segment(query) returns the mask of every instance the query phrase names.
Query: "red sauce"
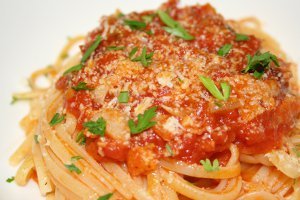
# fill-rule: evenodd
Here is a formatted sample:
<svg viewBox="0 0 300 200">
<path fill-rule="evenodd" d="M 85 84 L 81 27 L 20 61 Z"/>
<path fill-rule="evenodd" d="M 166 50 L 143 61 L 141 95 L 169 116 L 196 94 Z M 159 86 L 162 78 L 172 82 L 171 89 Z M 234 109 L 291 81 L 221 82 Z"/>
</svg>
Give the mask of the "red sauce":
<svg viewBox="0 0 300 200">
<path fill-rule="evenodd" d="M 122 162 L 126 161 L 127 156 L 129 149 L 129 147 L 128 146 L 114 140 L 110 139 L 109 139 L 106 145 L 103 149 L 103 152 L 106 157 L 115 161 Z"/>
<path fill-rule="evenodd" d="M 68 78 L 64 76 L 57 81 L 56 88 L 65 92 L 65 107 L 69 113 L 73 114 L 78 120 L 77 130 L 81 130 L 83 121 L 90 119 L 94 111 L 98 111 L 103 106 L 96 101 L 89 91 L 80 91 L 76 92 L 68 87 L 76 85 L 80 81 L 89 81 L 88 85 L 97 88 L 99 81 L 106 77 L 111 78 L 109 83 L 114 89 L 121 88 L 128 83 L 152 82 L 157 74 L 163 71 L 170 71 L 171 66 L 182 72 L 186 71 L 195 72 L 187 67 L 199 64 L 193 59 L 205 58 L 205 65 L 204 72 L 213 79 L 218 81 L 224 78 L 232 78 L 236 75 L 242 75 L 241 71 L 247 63 L 247 54 L 253 55 L 261 49 L 261 41 L 253 36 L 249 36 L 249 40 L 240 42 L 235 41 L 236 34 L 221 15 L 217 14 L 214 8 L 208 4 L 203 6 L 195 6 L 177 9 L 175 0 L 164 4 L 164 7 L 169 8 L 171 17 L 179 21 L 184 21 L 184 25 L 191 25 L 185 29 L 194 36 L 196 40 L 186 41 L 176 38 L 171 39 L 162 28 L 165 24 L 156 16 L 144 31 L 138 30 L 131 31 L 122 24 L 117 24 L 118 18 L 111 16 L 101 22 L 101 26 L 90 33 L 88 43 L 81 48 L 83 52 L 89 47 L 96 36 L 104 32 L 104 23 L 115 25 L 113 31 L 107 35 L 107 39 L 103 40 L 91 58 L 92 62 L 81 71 L 74 74 L 68 85 Z M 193 122 L 201 127 L 195 131 L 195 127 L 190 127 L 194 132 L 185 131 L 179 136 L 174 136 L 177 134 L 163 132 L 160 124 L 139 135 L 132 135 L 126 145 L 120 141 L 105 136 L 105 141 L 99 145 L 99 139 L 89 138 L 86 145 L 86 151 L 98 161 L 109 160 L 117 162 L 126 162 L 132 174 L 139 175 L 152 170 L 156 165 L 155 159 L 167 157 L 165 145 L 169 145 L 175 154 L 174 158 L 190 163 L 197 163 L 204 158 L 219 159 L 222 166 L 226 164 L 230 156 L 228 149 L 231 143 L 237 144 L 242 152 L 248 154 L 268 152 L 272 149 L 280 147 L 283 135 L 287 134 L 292 129 L 295 119 L 300 112 L 299 100 L 295 98 L 288 98 L 288 79 L 280 78 L 279 73 L 285 73 L 285 69 L 276 68 L 267 72 L 267 80 L 277 80 L 279 93 L 274 99 L 276 105 L 274 109 L 266 110 L 246 123 L 241 120 L 241 114 L 238 108 L 221 109 L 212 113 L 210 103 L 204 98 L 195 100 L 195 96 L 205 95 L 210 96 L 205 89 L 198 86 L 195 82 L 182 90 L 180 95 L 174 88 L 182 88 L 179 84 L 172 87 L 163 86 L 156 82 L 151 86 L 147 84 L 140 94 L 130 92 L 130 102 L 140 102 L 146 97 L 154 98 L 154 105 L 158 106 L 161 122 L 172 116 L 169 112 L 162 108 L 162 104 L 167 107 L 182 109 L 180 115 L 176 116 L 181 123 L 184 116 L 193 116 Z M 153 55 L 153 66 L 140 70 L 130 67 L 126 73 L 118 70 L 119 65 L 122 60 L 128 60 L 128 55 L 134 46 L 140 47 L 147 45 L 147 52 L 163 52 Z M 218 57 L 218 63 L 214 59 L 218 50 L 225 44 L 232 44 L 235 51 L 231 51 L 226 57 Z M 154 13 L 148 11 L 141 14 L 135 13 L 127 17 L 135 20 L 142 20 L 142 15 Z M 127 49 L 123 51 L 107 51 L 106 46 L 123 46 Z M 147 164 L 142 155 L 144 153 L 155 153 L 153 160 Z M 104 99 L 106 104 L 116 97 L 116 92 L 109 92 Z M 239 84 L 233 90 L 242 91 L 252 85 Z M 145 30 L 151 30 L 155 33 L 151 35 L 144 34 Z M 187 97 L 180 101 L 176 98 L 182 94 Z M 171 101 L 166 101 L 161 97 L 170 97 Z M 181 62 L 173 65 L 172 59 Z M 125 105 L 118 105 L 118 109 L 123 109 Z M 193 78 L 198 79 L 199 74 L 195 74 Z M 171 82 L 175 84 L 176 77 Z M 134 111 L 131 107 L 131 116 Z M 282 68 L 286 65 L 283 61 Z M 198 73 L 204 73 L 200 69 Z M 119 66 L 124 68 L 128 66 Z"/>
</svg>

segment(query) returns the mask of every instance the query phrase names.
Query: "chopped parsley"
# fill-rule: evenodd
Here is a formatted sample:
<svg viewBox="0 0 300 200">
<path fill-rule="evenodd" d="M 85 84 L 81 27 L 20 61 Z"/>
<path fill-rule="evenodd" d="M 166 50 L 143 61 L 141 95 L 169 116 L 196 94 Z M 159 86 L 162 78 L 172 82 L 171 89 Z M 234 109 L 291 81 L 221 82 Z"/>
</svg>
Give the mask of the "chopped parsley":
<svg viewBox="0 0 300 200">
<path fill-rule="evenodd" d="M 68 58 L 69 55 L 66 53 L 62 54 L 61 54 L 60 58 L 61 56 L 61 59 L 65 59 Z"/>
<path fill-rule="evenodd" d="M 121 12 L 116 16 L 119 18 L 126 16 L 125 15 L 125 14 Z"/>
<path fill-rule="evenodd" d="M 217 53 L 218 53 L 219 56 L 221 56 L 225 57 L 230 51 L 232 47 L 232 45 L 230 44 L 226 44 L 220 48 Z"/>
<path fill-rule="evenodd" d="M 77 174 L 81 174 L 81 171 L 77 166 L 76 167 L 73 163 L 69 165 L 65 164 L 65 167 L 71 172 L 76 172 Z"/>
<path fill-rule="evenodd" d="M 235 41 L 239 41 L 237 42 L 242 41 L 248 41 L 249 40 L 249 36 L 242 34 L 238 34 L 237 32 L 235 39 Z"/>
<path fill-rule="evenodd" d="M 129 54 L 129 58 L 132 59 L 132 58 L 138 50 L 138 47 L 134 47 L 130 52 Z"/>
<path fill-rule="evenodd" d="M 102 37 L 100 35 L 98 36 L 97 36 L 95 41 L 94 42 L 86 51 L 83 56 L 81 60 L 81 64 L 82 63 L 86 62 L 91 55 L 97 48 L 101 42 L 102 41 Z"/>
<path fill-rule="evenodd" d="M 260 79 L 266 70 L 268 70 L 270 67 L 271 62 L 272 62 L 276 65 L 275 66 L 279 67 L 279 65 L 277 57 L 269 52 L 262 53 L 258 52 L 252 57 L 249 55 L 247 55 L 248 62 L 246 68 L 241 71 L 244 73 L 253 73 L 253 76 L 258 79 Z"/>
<path fill-rule="evenodd" d="M 71 162 L 75 162 L 83 158 L 80 156 L 74 156 L 72 157 L 71 158 Z"/>
<path fill-rule="evenodd" d="M 150 108 L 143 113 L 138 115 L 138 120 L 136 125 L 132 119 L 131 118 L 128 122 L 128 123 L 130 130 L 131 134 L 137 134 L 142 132 L 154 126 L 157 123 L 154 121 L 150 121 L 155 117 L 157 108 L 156 106 L 151 108 Z"/>
<path fill-rule="evenodd" d="M 118 102 L 121 103 L 128 103 L 129 99 L 129 92 L 127 91 L 121 91 L 118 97 Z"/>
<path fill-rule="evenodd" d="M 213 162 L 212 164 L 211 161 L 208 159 L 204 160 L 201 160 L 200 162 L 206 171 L 210 172 L 217 171 L 220 169 L 219 162 L 216 158 Z"/>
<path fill-rule="evenodd" d="M 107 194 L 102 196 L 97 199 L 98 200 L 109 200 L 113 195 L 113 193 L 109 193 Z"/>
<path fill-rule="evenodd" d="M 150 23 L 154 20 L 152 19 L 157 15 L 155 14 L 149 14 L 151 15 L 146 15 L 142 16 L 143 21 L 146 23 Z"/>
<path fill-rule="evenodd" d="M 109 46 L 108 45 L 107 50 L 112 51 L 124 50 L 126 48 L 123 46 Z"/>
<path fill-rule="evenodd" d="M 86 128 L 88 128 L 88 131 L 95 135 L 97 135 L 104 136 L 106 128 L 106 122 L 102 117 L 100 118 L 96 121 L 89 121 L 84 123 L 83 126 Z"/>
<path fill-rule="evenodd" d="M 146 23 L 141 21 L 129 20 L 124 20 L 124 24 L 129 26 L 132 30 L 140 30 L 145 28 L 146 27 Z"/>
<path fill-rule="evenodd" d="M 229 84 L 225 82 L 221 82 L 220 84 L 222 91 L 221 93 L 219 89 L 218 89 L 213 80 L 207 77 L 203 76 L 199 76 L 200 80 L 205 87 L 213 96 L 219 100 L 227 101 L 229 97 L 231 92 L 231 88 Z"/>
<path fill-rule="evenodd" d="M 144 32 L 149 35 L 153 35 L 153 32 L 151 30 L 148 30 Z"/>
<path fill-rule="evenodd" d="M 34 140 L 36 144 L 39 144 L 39 139 L 38 138 L 39 136 L 38 135 L 34 135 Z"/>
<path fill-rule="evenodd" d="M 16 103 L 19 99 L 17 97 L 13 96 L 12 95 L 12 100 L 10 104 L 12 105 Z"/>
<path fill-rule="evenodd" d="M 24 97 L 20 98 L 15 96 L 12 96 L 12 99 L 10 103 L 12 105 L 18 102 L 19 101 L 29 100 L 32 98 Z"/>
<path fill-rule="evenodd" d="M 165 146 L 166 149 L 170 155 L 170 156 L 174 156 L 174 153 L 170 145 L 167 143 Z"/>
<path fill-rule="evenodd" d="M 79 71 L 83 68 L 83 64 L 80 64 L 76 65 L 70 68 L 63 73 L 63 75 L 66 75 L 70 73 Z"/>
<path fill-rule="evenodd" d="M 65 115 L 61 115 L 58 113 L 56 113 L 53 117 L 49 123 L 50 126 L 52 127 L 60 123 L 65 119 Z"/>
<path fill-rule="evenodd" d="M 63 75 L 66 75 L 72 72 L 80 71 L 83 67 L 84 66 L 83 63 L 87 61 L 91 55 L 96 49 L 98 47 L 102 40 L 102 38 L 99 34 L 99 36 L 97 36 L 95 41 L 94 42 L 86 51 L 82 57 L 81 60 L 80 64 L 74 66 L 70 68 L 63 73 Z"/>
<path fill-rule="evenodd" d="M 83 82 L 79 82 L 77 85 L 72 87 L 72 89 L 76 90 L 74 91 L 88 90 L 92 90 L 94 89 L 89 87 L 88 88 L 87 83 Z"/>
<path fill-rule="evenodd" d="M 13 176 L 11 177 L 6 179 L 6 182 L 10 183 L 14 181 L 15 179 L 15 177 Z"/>
<path fill-rule="evenodd" d="M 153 55 L 154 53 L 152 52 L 148 54 L 147 53 L 147 48 L 145 47 L 143 47 L 141 55 L 137 57 L 133 58 L 132 57 L 134 54 L 135 56 L 135 54 L 137 50 L 133 53 L 133 55 L 131 54 L 129 54 L 131 58 L 131 61 L 136 62 L 141 62 L 141 63 L 144 67 L 148 67 L 151 64 Z"/>
<path fill-rule="evenodd" d="M 81 145 L 85 145 L 86 143 L 86 138 L 82 131 L 80 132 L 79 132 L 76 138 L 76 142 Z"/>
<path fill-rule="evenodd" d="M 158 14 L 162 22 L 168 26 L 163 27 L 164 30 L 169 33 L 178 37 L 182 38 L 186 40 L 192 40 L 195 38 L 185 30 L 180 23 L 171 18 L 166 12 L 160 10 L 159 9 Z"/>
</svg>

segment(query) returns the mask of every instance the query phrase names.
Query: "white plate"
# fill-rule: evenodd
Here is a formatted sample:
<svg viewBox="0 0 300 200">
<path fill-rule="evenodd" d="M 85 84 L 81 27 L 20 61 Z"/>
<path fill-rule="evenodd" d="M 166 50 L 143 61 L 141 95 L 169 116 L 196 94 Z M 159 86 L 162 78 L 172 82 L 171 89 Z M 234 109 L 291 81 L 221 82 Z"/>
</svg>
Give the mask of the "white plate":
<svg viewBox="0 0 300 200">
<path fill-rule="evenodd" d="M 53 62 L 62 46 L 65 42 L 67 37 L 85 33 L 98 25 L 98 20 L 101 15 L 113 13 L 119 7 L 124 13 L 135 10 L 140 11 L 146 9 L 153 9 L 159 6 L 162 0 L 112 0 L 108 1 L 100 0 L 88 0 L 84 1 L 76 0 L 28 0 L 24 1 L 18 0 L 1 0 L 0 3 L 0 70 L 1 97 L 0 102 L 1 110 L 0 121 L 1 125 L 0 144 L 0 199 L 9 200 L 20 199 L 24 200 L 31 199 L 42 199 L 38 191 L 38 187 L 31 181 L 27 187 L 18 187 L 13 183 L 9 184 L 5 182 L 7 178 L 14 175 L 17 168 L 10 167 L 7 161 L 10 155 L 22 141 L 24 137 L 22 132 L 18 125 L 19 120 L 25 115 L 28 108 L 25 103 L 16 104 L 15 106 L 10 106 L 11 97 L 11 93 L 15 91 L 21 91 L 26 88 L 26 79 L 34 70 L 47 65 Z M 300 25 L 298 20 L 300 19 L 300 1 L 292 0 L 215 0 L 210 0 L 211 4 L 221 13 L 227 18 L 237 19 L 243 17 L 250 16 L 254 16 L 260 19 L 264 24 L 265 30 L 277 39 L 293 61 L 300 63 L 300 55 L 299 51 L 300 43 Z M 207 1 L 186 0 L 182 3 L 203 3 Z"/>
</svg>

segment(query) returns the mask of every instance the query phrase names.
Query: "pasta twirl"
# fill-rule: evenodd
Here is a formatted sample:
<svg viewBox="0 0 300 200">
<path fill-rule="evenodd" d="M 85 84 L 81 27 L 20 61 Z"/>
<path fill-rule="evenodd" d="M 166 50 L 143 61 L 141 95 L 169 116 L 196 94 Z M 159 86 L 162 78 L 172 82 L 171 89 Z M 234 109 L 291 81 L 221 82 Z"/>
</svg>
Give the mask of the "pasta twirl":
<svg viewBox="0 0 300 200">
<path fill-rule="evenodd" d="M 178 1 L 170 0 L 154 11 L 135 12 L 125 15 L 118 11 L 113 15 L 102 17 L 99 26 L 85 36 L 70 38 L 54 65 L 34 72 L 30 78 L 31 91 L 14 95 L 15 99 L 29 99 L 31 110 L 21 123 L 26 135 L 26 139 L 9 160 L 14 166 L 23 160 L 15 179 L 19 185 L 25 185 L 30 178 L 36 175 L 41 194 L 48 199 L 136 199 L 140 200 L 215 199 L 233 200 L 264 199 L 299 199 L 299 143 L 299 90 L 293 73 L 292 64 L 286 61 L 286 57 L 276 42 L 261 30 L 262 26 L 258 21 L 252 18 L 235 21 L 226 21 L 210 4 L 178 7 Z M 37 81 L 44 74 L 51 84 L 48 88 L 40 87 Z M 71 50 L 83 41 L 79 53 L 71 56 Z"/>
</svg>

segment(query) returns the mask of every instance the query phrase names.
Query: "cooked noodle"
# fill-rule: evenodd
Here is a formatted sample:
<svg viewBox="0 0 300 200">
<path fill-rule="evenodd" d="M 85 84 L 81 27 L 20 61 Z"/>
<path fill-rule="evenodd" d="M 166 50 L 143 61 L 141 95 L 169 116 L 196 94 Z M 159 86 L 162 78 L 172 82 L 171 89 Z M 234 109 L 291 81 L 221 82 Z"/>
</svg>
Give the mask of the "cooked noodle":
<svg viewBox="0 0 300 200">
<path fill-rule="evenodd" d="M 286 136 L 284 147 L 265 154 L 255 154 L 249 155 L 240 153 L 238 146 L 234 144 L 230 144 L 230 157 L 225 166 L 220 166 L 220 170 L 210 172 L 205 170 L 201 164 L 190 164 L 174 159 L 161 159 L 156 170 L 144 176 L 132 176 L 128 170 L 126 164 L 96 161 L 85 149 L 76 142 L 77 133 L 76 126 L 77 122 L 73 115 L 67 114 L 64 123 L 51 128 L 49 122 L 55 113 L 64 111 L 63 103 L 64 93 L 56 89 L 55 84 L 65 71 L 78 63 L 81 57 L 79 54 L 66 58 L 62 55 L 69 55 L 72 48 L 85 38 L 81 37 L 70 38 L 67 44 L 63 49 L 54 65 L 34 72 L 29 79 L 31 91 L 24 93 L 17 93 L 12 96 L 18 99 L 29 99 L 31 107 L 29 114 L 22 120 L 21 124 L 26 134 L 26 139 L 11 157 L 10 161 L 12 165 L 17 165 L 22 162 L 15 179 L 18 185 L 24 186 L 33 175 L 37 174 L 37 181 L 42 195 L 50 199 L 62 200 L 67 199 L 96 199 L 100 196 L 110 193 L 114 194 L 111 199 L 136 199 L 140 200 L 165 199 L 173 200 L 190 198 L 191 199 L 222 200 L 283 199 L 299 199 L 300 193 L 299 181 L 300 173 L 300 160 L 291 149 L 296 148 L 300 143 L 299 129 L 295 128 L 291 136 Z M 285 60 L 285 54 L 281 51 L 278 43 L 262 31 L 263 26 L 254 17 L 228 23 L 235 29 L 242 33 L 254 35 L 264 40 L 262 46 Z M 75 156 L 82 158 L 73 163 L 81 170 L 81 174 L 72 172 L 65 167 L 66 164 L 72 164 L 71 159 Z M 51 85 L 49 88 L 40 87 L 36 80 L 44 75 Z M 210 186 L 199 186 L 188 181 L 191 177 L 199 182 L 211 181 L 215 183 Z M 298 85 L 293 88 L 298 91 Z"/>
</svg>

